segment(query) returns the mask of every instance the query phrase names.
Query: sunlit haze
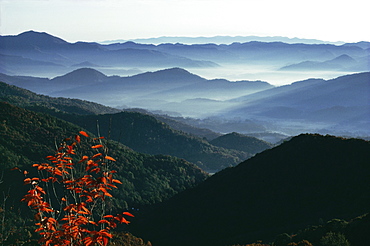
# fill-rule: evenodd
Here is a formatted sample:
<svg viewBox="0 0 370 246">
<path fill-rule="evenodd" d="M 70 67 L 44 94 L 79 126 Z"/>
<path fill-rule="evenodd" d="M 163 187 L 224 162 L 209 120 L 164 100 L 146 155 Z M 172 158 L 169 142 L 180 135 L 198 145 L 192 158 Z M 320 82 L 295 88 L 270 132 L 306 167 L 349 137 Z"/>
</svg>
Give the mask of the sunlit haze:
<svg viewBox="0 0 370 246">
<path fill-rule="evenodd" d="M 120 39 L 128 39 L 170 36 L 187 36 L 191 37 L 202 36 L 210 37 L 219 35 L 240 36 L 256 35 L 261 36 L 280 36 L 318 39 L 326 41 L 342 41 L 347 42 L 370 41 L 370 33 L 366 29 L 368 18 L 368 10 L 366 1 L 362 0 L 345 1 L 323 0 L 300 1 L 288 0 L 277 1 L 273 0 L 129 0 L 81 0 L 77 1 L 67 0 L 0 0 L 1 7 L 0 12 L 1 19 L 0 30 L 0 35 L 15 35 L 25 31 L 32 30 L 46 32 L 64 39 L 70 42 L 81 41 L 98 41 Z"/>
</svg>

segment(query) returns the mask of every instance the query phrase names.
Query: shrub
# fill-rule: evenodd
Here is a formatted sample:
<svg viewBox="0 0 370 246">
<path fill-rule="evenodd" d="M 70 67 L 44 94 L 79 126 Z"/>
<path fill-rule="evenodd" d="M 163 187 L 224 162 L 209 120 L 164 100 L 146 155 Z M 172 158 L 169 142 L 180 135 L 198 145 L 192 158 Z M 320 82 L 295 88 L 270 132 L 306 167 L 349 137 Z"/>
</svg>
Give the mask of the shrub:
<svg viewBox="0 0 370 246">
<path fill-rule="evenodd" d="M 49 163 L 34 164 L 33 167 L 37 168 L 40 177 L 25 177 L 24 183 L 30 185 L 30 189 L 23 199 L 31 209 L 35 210 L 36 230 L 41 236 L 40 243 L 46 246 L 51 245 L 106 245 L 113 236 L 109 231 L 117 226 L 117 223 L 130 223 L 124 216 L 134 216 L 127 212 L 114 216 L 107 213 L 107 199 L 112 197 L 110 190 L 117 187 L 121 182 L 113 177 L 115 171 L 110 169 L 111 164 L 115 159 L 107 155 L 108 150 L 102 143 L 102 138 L 90 138 L 86 132 L 81 131 L 78 135 L 64 140 L 60 145 L 54 155 L 47 157 Z M 77 151 L 85 146 L 81 143 L 81 137 L 86 138 L 85 147 L 90 145 L 87 155 L 80 155 Z M 28 176 L 28 172 L 24 171 L 24 175 Z M 92 146 L 88 141 L 92 141 Z"/>
</svg>

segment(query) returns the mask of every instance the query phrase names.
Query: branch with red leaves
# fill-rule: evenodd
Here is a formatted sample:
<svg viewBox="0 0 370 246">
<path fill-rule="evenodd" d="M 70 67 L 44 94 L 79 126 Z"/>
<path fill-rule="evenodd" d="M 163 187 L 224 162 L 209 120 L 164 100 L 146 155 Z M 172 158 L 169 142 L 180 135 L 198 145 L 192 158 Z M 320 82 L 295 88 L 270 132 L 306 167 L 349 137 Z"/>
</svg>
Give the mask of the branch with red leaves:
<svg viewBox="0 0 370 246">
<path fill-rule="evenodd" d="M 108 156 L 100 138 L 91 138 L 85 131 L 81 131 L 73 138 L 69 138 L 64 141 L 53 156 L 47 156 L 49 163 L 34 164 L 33 167 L 37 168 L 41 178 L 37 177 L 24 179 L 24 183 L 32 186 L 22 200 L 32 209 L 36 211 L 35 217 L 38 221 L 36 230 L 41 236 L 40 243 L 45 246 L 52 245 L 97 245 L 106 246 L 112 237 L 110 230 L 116 228 L 118 223 L 130 224 L 124 216 L 134 217 L 130 212 L 124 212 L 115 216 L 105 214 L 105 203 L 107 198 L 112 197 L 110 190 L 117 188 L 116 184 L 123 184 L 113 177 L 115 171 L 109 169 L 109 163 L 117 161 L 112 157 Z M 81 136 L 94 142 L 90 149 L 97 152 L 91 156 L 85 155 L 78 159 L 76 153 L 82 141 Z M 59 196 L 57 190 L 63 190 Z M 25 176 L 29 173 L 25 171 Z"/>
</svg>

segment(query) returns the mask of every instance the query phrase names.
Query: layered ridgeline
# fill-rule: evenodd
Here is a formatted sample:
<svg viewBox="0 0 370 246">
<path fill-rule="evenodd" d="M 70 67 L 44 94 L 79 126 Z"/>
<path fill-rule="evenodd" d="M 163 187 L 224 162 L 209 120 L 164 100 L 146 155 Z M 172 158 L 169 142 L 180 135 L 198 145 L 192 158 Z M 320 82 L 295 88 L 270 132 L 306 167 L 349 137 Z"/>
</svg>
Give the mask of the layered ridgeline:
<svg viewBox="0 0 370 246">
<path fill-rule="evenodd" d="M 0 71 L 10 74 L 17 74 L 20 70 L 24 74 L 57 74 L 70 71 L 74 68 L 83 66 L 98 67 L 113 72 L 118 71 L 122 72 L 122 68 L 126 69 L 128 74 L 134 68 L 144 69 L 149 67 L 158 69 L 168 67 L 199 68 L 212 68 L 220 66 L 243 65 L 247 64 L 251 66 L 260 65 L 272 65 L 276 67 L 293 68 L 301 67 L 300 63 L 305 62 L 309 64 L 322 62 L 336 65 L 340 62 L 340 66 L 335 66 L 333 70 L 350 71 L 354 72 L 369 70 L 367 65 L 369 42 L 364 42 L 340 45 L 326 44 L 306 44 L 300 42 L 291 44 L 280 42 L 259 42 L 255 41 L 237 42 L 230 44 L 199 44 L 187 45 L 178 43 L 174 44 L 168 43 L 156 45 L 150 44 L 142 44 L 131 42 L 117 43 L 105 45 L 85 42 L 70 43 L 60 38 L 44 33 L 30 31 L 12 36 L 0 36 L 0 52 L 1 56 Z M 311 71 L 322 67 L 318 66 L 305 66 L 304 70 L 310 67 Z M 343 59 L 343 55 L 350 57 Z M 325 67 L 331 69 L 332 65 Z"/>
<path fill-rule="evenodd" d="M 82 128 L 49 115 L 38 113 L 17 107 L 1 101 L 0 108 L 0 120 L 1 124 L 0 139 L 0 164 L 1 172 L 5 172 L 3 176 L 1 189 L 7 194 L 11 194 L 9 205 L 17 201 L 24 193 L 16 191 L 22 190 L 24 175 L 17 171 L 8 171 L 15 167 L 33 172 L 32 164 L 46 162 L 45 156 L 55 154 L 55 145 L 64 139 L 78 133 Z M 117 176 L 123 183 L 115 193 L 115 208 L 140 207 L 162 201 L 183 190 L 194 186 L 208 177 L 206 173 L 191 163 L 179 158 L 161 155 L 149 155 L 136 152 L 121 144 L 113 141 L 108 141 L 109 154 L 117 160 L 115 168 L 118 172 Z"/>
<path fill-rule="evenodd" d="M 293 138 L 277 147 L 265 151 L 240 164 L 235 167 L 226 169 L 214 175 L 198 186 L 181 193 L 172 198 L 156 209 L 150 211 L 135 221 L 135 234 L 151 240 L 154 245 L 227 245 L 251 243 L 261 239 L 265 242 L 273 242 L 276 235 L 286 232 L 290 234 L 304 228 L 309 225 L 317 225 L 322 221 L 327 221 L 335 218 L 342 219 L 349 219 L 369 212 L 370 198 L 369 194 L 370 190 L 369 180 L 370 170 L 370 142 L 357 139 L 346 139 L 329 136 L 304 134 Z M 311 237 L 315 234 L 311 228 Z M 310 234 L 308 229 L 306 237 Z"/>
<path fill-rule="evenodd" d="M 370 72 L 363 72 L 365 73 L 352 74 L 328 80 L 318 79 L 309 79 L 297 82 L 287 85 L 273 88 L 235 99 L 232 100 L 239 103 L 219 114 L 219 116 L 225 118 L 236 117 L 242 119 L 258 119 L 271 129 L 277 129 L 290 135 L 296 135 L 302 132 L 308 132 L 325 134 L 344 135 L 356 137 L 369 135 L 370 113 L 369 89 L 370 87 Z"/>
<path fill-rule="evenodd" d="M 4 74 L 0 74 L 0 81 L 27 89 L 34 92 L 56 97 L 62 97 L 77 98 L 100 103 L 106 105 L 119 108 L 143 108 L 149 110 L 159 110 L 171 112 L 171 114 L 189 116 L 207 116 L 226 108 L 233 104 L 224 101 L 246 95 L 274 87 L 266 82 L 258 81 L 230 81 L 222 79 L 218 79 L 208 80 L 181 68 L 173 68 L 165 69 L 153 72 L 148 72 L 126 77 L 116 76 L 108 76 L 92 68 L 80 68 L 66 74 L 51 79 L 45 78 L 25 76 L 11 76 Z"/>
<path fill-rule="evenodd" d="M 1 99 L 23 107 L 37 111 L 48 113 L 78 125 L 83 128 L 88 130 L 96 135 L 100 134 L 122 143 L 137 151 L 152 154 L 162 154 L 180 157 L 196 164 L 203 169 L 212 172 L 222 169 L 226 167 L 233 166 L 250 157 L 263 149 L 237 150 L 233 148 L 221 147 L 211 144 L 205 140 L 177 130 L 174 130 L 167 125 L 151 116 L 135 112 L 121 112 L 113 114 L 96 114 L 101 106 L 102 112 L 115 111 L 113 109 L 85 101 L 60 98 L 52 98 L 45 96 L 35 94 L 29 91 L 2 83 L 1 84 Z M 271 147 L 264 142 L 256 138 L 252 138 L 255 142 L 250 144 L 260 143 L 266 148 Z"/>
<path fill-rule="evenodd" d="M 0 74 L 0 80 L 38 93 L 89 100 L 120 108 L 143 108 L 152 112 L 170 115 L 185 123 L 201 128 L 207 128 L 217 132 L 225 133 L 234 131 L 246 134 L 278 132 L 287 135 L 296 135 L 302 132 L 338 135 L 342 136 L 365 137 L 370 134 L 368 126 L 370 122 L 369 113 L 370 105 L 368 99 L 370 80 L 370 72 L 365 72 L 343 76 L 328 80 L 320 79 L 309 79 L 282 86 L 275 87 L 265 82 L 257 81 L 241 81 L 233 82 L 219 79 L 215 80 L 208 80 L 179 68 L 175 68 L 145 73 L 129 77 L 107 76 L 93 69 L 85 68 L 52 79 L 12 76 Z"/>
</svg>

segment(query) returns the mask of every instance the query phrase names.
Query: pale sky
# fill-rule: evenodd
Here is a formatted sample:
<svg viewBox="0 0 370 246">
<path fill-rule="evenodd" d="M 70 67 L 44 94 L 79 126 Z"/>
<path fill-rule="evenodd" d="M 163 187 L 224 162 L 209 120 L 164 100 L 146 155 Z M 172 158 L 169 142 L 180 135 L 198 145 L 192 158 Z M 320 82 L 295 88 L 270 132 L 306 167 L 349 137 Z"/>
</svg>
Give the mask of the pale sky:
<svg viewBox="0 0 370 246">
<path fill-rule="evenodd" d="M 370 41 L 369 22 L 369 5 L 366 0 L 354 0 L 348 1 L 336 0 L 194 0 L 0 0 L 0 35 L 15 35 L 25 31 L 31 30 L 49 33 L 70 42 L 83 41 L 102 41 L 107 40 L 145 38 L 167 36 L 187 36 L 191 37 L 202 36 L 208 37 L 220 35 L 239 36 L 255 35 L 260 36 L 280 36 L 318 39 L 326 41 L 342 41 L 347 42 Z"/>
</svg>

